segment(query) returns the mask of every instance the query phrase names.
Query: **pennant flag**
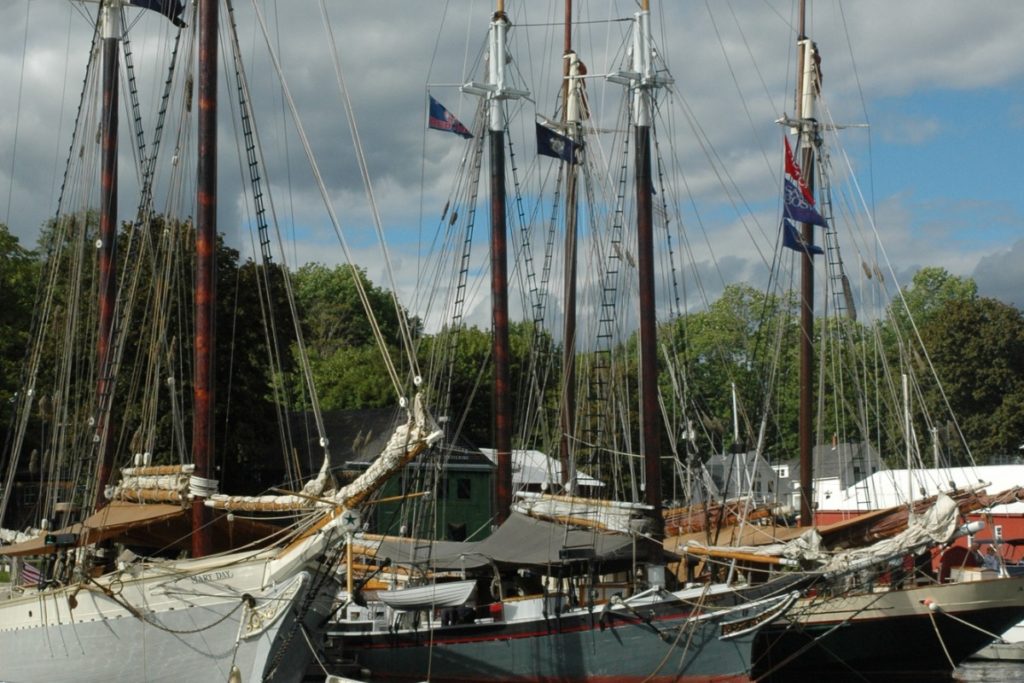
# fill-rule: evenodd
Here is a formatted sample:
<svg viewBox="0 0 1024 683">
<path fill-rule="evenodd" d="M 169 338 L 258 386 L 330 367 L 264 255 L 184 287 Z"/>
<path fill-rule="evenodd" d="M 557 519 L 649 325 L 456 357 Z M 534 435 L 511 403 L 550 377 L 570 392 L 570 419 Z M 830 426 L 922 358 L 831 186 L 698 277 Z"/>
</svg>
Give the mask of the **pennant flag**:
<svg viewBox="0 0 1024 683">
<path fill-rule="evenodd" d="M 536 127 L 537 149 L 538 154 L 561 159 L 568 163 L 576 163 L 578 155 L 578 145 L 570 138 L 562 135 L 547 127 L 537 122 Z"/>
<path fill-rule="evenodd" d="M 139 7 L 151 10 L 163 15 L 173 22 L 176 27 L 183 28 L 186 24 L 180 17 L 185 8 L 184 3 L 180 0 L 129 0 L 129 4 Z"/>
<path fill-rule="evenodd" d="M 815 208 L 813 196 L 808 187 L 802 178 L 800 168 L 796 164 L 788 138 L 784 138 L 786 158 L 785 163 L 784 196 L 784 217 L 802 223 L 807 223 L 827 227 L 825 220 Z"/>
<path fill-rule="evenodd" d="M 451 132 L 467 139 L 473 137 L 472 133 L 450 112 L 439 102 L 431 96 L 429 96 L 430 105 L 428 127 L 434 129 Z"/>
<path fill-rule="evenodd" d="M 820 255 L 824 253 L 822 248 L 813 244 L 809 245 L 804 242 L 800 233 L 794 225 L 788 220 L 784 218 L 782 222 L 783 238 L 783 246 L 796 251 L 806 251 L 812 255 Z"/>
</svg>

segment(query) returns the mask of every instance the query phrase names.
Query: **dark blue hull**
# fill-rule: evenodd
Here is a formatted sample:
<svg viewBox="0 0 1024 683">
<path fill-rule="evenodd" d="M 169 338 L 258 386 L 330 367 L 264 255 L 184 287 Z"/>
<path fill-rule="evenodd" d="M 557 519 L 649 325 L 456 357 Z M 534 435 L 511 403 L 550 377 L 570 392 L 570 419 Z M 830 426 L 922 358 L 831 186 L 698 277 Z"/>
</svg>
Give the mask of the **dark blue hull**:
<svg viewBox="0 0 1024 683">
<path fill-rule="evenodd" d="M 336 657 L 343 657 L 374 678 L 403 680 L 460 681 L 496 680 L 525 682 L 664 681 L 711 682 L 750 681 L 753 631 L 769 611 L 764 605 L 733 611 L 720 617 L 700 616 L 687 606 L 675 601 L 638 607 L 634 610 L 576 611 L 567 615 L 511 623 L 493 622 L 448 626 L 439 629 L 385 633 L 329 633 L 328 646 Z"/>
</svg>

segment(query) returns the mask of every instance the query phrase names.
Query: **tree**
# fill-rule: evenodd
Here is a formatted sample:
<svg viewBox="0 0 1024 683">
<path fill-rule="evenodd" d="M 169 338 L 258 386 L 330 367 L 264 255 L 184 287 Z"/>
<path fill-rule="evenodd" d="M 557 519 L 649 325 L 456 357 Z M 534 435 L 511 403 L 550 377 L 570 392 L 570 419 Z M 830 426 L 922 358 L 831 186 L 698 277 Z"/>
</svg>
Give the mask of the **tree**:
<svg viewBox="0 0 1024 683">
<path fill-rule="evenodd" d="M 371 283 L 363 269 L 342 265 L 331 268 L 318 263 L 309 263 L 300 267 L 294 276 L 297 303 L 314 380 L 324 410 L 378 407 L 395 404 L 396 396 L 369 319 L 356 286 L 356 277 L 364 290 L 385 345 L 385 351 L 397 364 L 401 363 L 401 328 L 398 315 L 405 316 L 405 323 L 415 335 L 420 323 L 402 308 L 397 315 L 392 293 Z M 291 377 L 292 384 L 297 386 L 301 377 Z"/>
<path fill-rule="evenodd" d="M 1024 317 L 1020 310 L 991 298 L 967 298 L 952 298 L 944 302 L 921 330 L 923 340 L 964 434 L 978 461 L 985 462 L 992 455 L 1015 454 L 1024 437 Z M 927 397 L 935 412 L 943 408 L 937 388 L 932 388 Z"/>
<path fill-rule="evenodd" d="M 373 331 L 356 286 L 356 277 L 361 284 L 385 342 L 392 345 L 400 343 L 400 326 L 392 296 L 388 291 L 374 285 L 367 276 L 365 270 L 344 264 L 331 268 L 318 263 L 309 263 L 300 267 L 294 275 L 297 299 L 311 351 L 325 358 L 341 346 L 358 347 L 374 343 Z M 401 310 L 415 333 L 419 322 L 409 318 L 407 312 Z"/>
<path fill-rule="evenodd" d="M 427 369 L 427 385 L 434 393 L 431 403 L 444 413 L 452 430 L 460 430 L 459 435 L 475 445 L 493 446 L 493 391 L 492 336 L 490 331 L 474 327 L 461 326 L 456 328 L 446 328 L 423 339 L 418 352 L 420 365 Z M 550 334 L 538 328 L 530 321 L 511 322 L 509 330 L 511 405 L 516 406 L 513 418 L 514 447 L 518 448 L 537 443 L 549 443 L 553 436 L 549 431 L 557 424 L 559 364 L 556 359 L 561 352 L 554 344 Z"/>
<path fill-rule="evenodd" d="M 775 450 L 785 450 L 795 445 L 796 393 L 796 337 L 793 302 L 769 295 L 744 284 L 730 284 L 707 310 L 682 316 L 672 323 L 677 366 L 686 376 L 688 399 L 696 409 L 698 424 L 712 440 L 711 451 L 731 447 L 754 447 L 768 390 L 768 379 L 776 362 L 772 406 L 773 417 L 768 446 Z M 731 425 L 733 416 L 731 391 L 735 384 L 740 410 L 741 444 L 733 444 Z"/>
<path fill-rule="evenodd" d="M 923 267 L 914 275 L 910 286 L 903 288 L 902 292 L 906 305 L 906 309 L 897 305 L 897 319 L 905 324 L 907 312 L 919 328 L 929 324 L 938 312 L 950 301 L 969 301 L 977 298 L 977 285 L 973 279 L 954 276 L 941 267 Z"/>
<path fill-rule="evenodd" d="M 3 304 L 0 308 L 0 405 L 8 406 L 19 384 L 19 378 L 24 362 L 33 310 L 34 294 L 38 281 L 39 271 L 35 253 L 21 246 L 17 237 L 11 234 L 6 225 L 0 223 L 0 289 L 3 293 Z"/>
</svg>

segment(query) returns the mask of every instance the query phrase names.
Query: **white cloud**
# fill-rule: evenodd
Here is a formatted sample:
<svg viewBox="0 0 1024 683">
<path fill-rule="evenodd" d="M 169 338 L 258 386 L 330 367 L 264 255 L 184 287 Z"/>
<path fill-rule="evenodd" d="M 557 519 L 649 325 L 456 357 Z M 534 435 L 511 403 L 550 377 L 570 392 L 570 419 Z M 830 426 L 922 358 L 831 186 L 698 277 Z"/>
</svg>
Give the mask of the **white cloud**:
<svg viewBox="0 0 1024 683">
<path fill-rule="evenodd" d="M 670 174 L 668 195 L 678 198 L 691 243 L 693 272 L 701 272 L 711 299 L 723 280 L 763 281 L 766 270 L 760 254 L 769 252 L 775 238 L 780 134 L 773 119 L 792 108 L 794 35 L 788 4 L 751 3 L 732 7 L 663 2 L 655 5 L 655 37 L 675 75 L 672 113 L 659 120 L 659 133 L 677 144 L 661 149 Z M 419 225 L 431 235 L 465 148 L 457 137 L 423 129 L 426 84 L 464 121 L 471 122 L 477 101 L 444 84 L 459 83 L 478 58 L 490 9 L 485 3 L 453 2 L 446 17 L 434 3 L 383 0 L 329 8 L 376 193 L 404 297 L 416 293 Z M 1024 70 L 1024 10 L 1015 3 L 965 4 L 955 0 L 891 2 L 865 0 L 857 3 L 819 3 L 810 16 L 809 30 L 823 51 L 825 91 L 836 121 L 860 122 L 876 96 L 903 99 L 938 88 L 974 90 L 1020 84 Z M 22 71 L 22 44 L 28 35 L 16 160 L 12 159 L 16 111 L 13 95 L 0 113 L 0 197 L 6 197 L 13 165 L 15 178 L 8 212 L 14 231 L 31 243 L 39 224 L 52 215 L 93 27 L 81 6 L 61 0 L 39 0 L 0 6 L 0 89 L 16 94 Z M 347 230 L 358 233 L 357 257 L 377 283 L 383 283 L 383 261 L 365 235 L 371 223 L 317 3 L 259 3 L 281 48 L 281 60 L 330 195 Z M 297 235 L 289 251 L 299 261 L 340 262 L 341 258 L 253 17 L 251 4 L 242 2 L 236 12 L 262 143 L 267 159 L 263 186 L 271 185 L 284 233 Z M 877 191 L 879 230 L 897 270 L 935 264 L 966 275 L 998 245 L 973 247 L 950 240 L 970 224 L 970 216 L 951 202 L 938 220 L 914 188 L 929 179 L 897 178 Z M 553 115 L 561 60 L 558 22 L 562 2 L 508 2 L 516 27 L 512 33 L 513 66 L 533 93 L 537 111 Z M 159 103 L 172 27 L 162 17 L 128 9 L 143 115 L 149 122 Z M 238 163 L 232 124 L 221 125 L 221 227 L 246 245 Z M 621 22 L 581 24 L 573 41 L 593 75 L 616 69 L 628 25 Z M 874 122 L 884 143 L 943 144 L 951 126 L 939 114 L 897 113 Z M 541 172 L 533 168 L 530 132 L 535 105 L 521 105 L 512 133 L 525 193 L 534 192 Z M 602 128 L 614 129 L 622 88 L 597 78 L 588 81 L 592 104 Z M 615 17 L 628 17 L 636 3 L 623 0 L 578 8 L 581 21 L 603 20 L 609 4 Z M 121 212 L 128 216 L 134 207 L 132 173 L 122 171 Z M 130 116 L 122 112 L 121 157 L 131 162 Z M 846 136 L 855 162 L 866 136 L 854 132 Z M 473 320 L 486 324 L 490 313 L 481 293 Z M 1012 212 L 1005 233 L 1021 232 L 1020 211 Z M 233 99 L 230 75 L 222 74 L 222 93 Z M 183 164 L 194 165 L 194 154 L 182 154 Z M 610 150 L 611 133 L 600 138 Z M 478 223 L 487 219 L 483 203 Z"/>
<path fill-rule="evenodd" d="M 1024 270 L 1020 265 L 1024 260 L 1024 239 L 1016 241 L 1009 249 L 1001 249 L 995 253 L 982 257 L 973 272 L 973 276 L 978 285 L 980 295 L 997 298 L 1020 308 L 1024 308 Z"/>
</svg>

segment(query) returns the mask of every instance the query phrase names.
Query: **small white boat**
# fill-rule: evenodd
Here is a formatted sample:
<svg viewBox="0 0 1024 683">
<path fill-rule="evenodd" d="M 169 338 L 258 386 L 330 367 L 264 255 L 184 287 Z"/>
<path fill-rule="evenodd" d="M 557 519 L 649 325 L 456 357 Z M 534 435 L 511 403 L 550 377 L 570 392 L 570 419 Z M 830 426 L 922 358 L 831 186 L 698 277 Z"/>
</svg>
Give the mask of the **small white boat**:
<svg viewBox="0 0 1024 683">
<path fill-rule="evenodd" d="M 466 580 L 462 581 L 447 582 L 389 591 L 379 591 L 376 596 L 390 608 L 407 610 L 426 609 L 434 607 L 457 607 L 465 604 L 473 595 L 476 585 L 476 580 Z"/>
</svg>

